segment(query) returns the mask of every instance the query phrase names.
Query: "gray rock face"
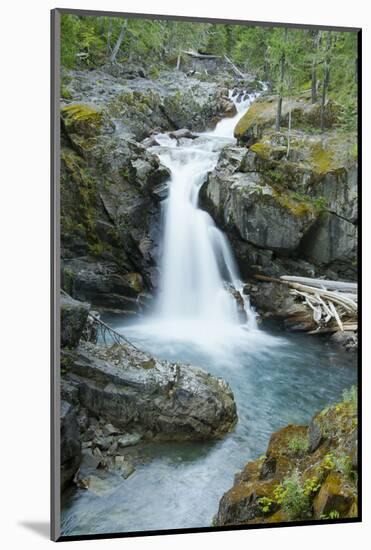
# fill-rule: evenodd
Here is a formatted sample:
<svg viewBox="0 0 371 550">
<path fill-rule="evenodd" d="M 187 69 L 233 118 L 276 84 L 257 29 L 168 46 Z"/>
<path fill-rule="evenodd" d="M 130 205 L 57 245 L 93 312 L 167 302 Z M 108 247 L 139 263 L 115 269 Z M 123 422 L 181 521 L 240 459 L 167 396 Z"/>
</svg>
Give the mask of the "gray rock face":
<svg viewBox="0 0 371 550">
<path fill-rule="evenodd" d="M 313 222 L 315 218 L 314 214 L 310 209 L 300 216 L 295 213 L 295 207 L 291 208 L 286 206 L 285 197 L 280 194 L 271 186 L 266 183 L 260 172 L 256 171 L 245 172 L 247 164 L 254 155 L 247 155 L 246 150 L 233 148 L 225 151 L 215 171 L 210 175 L 202 191 L 202 203 L 214 216 L 221 225 L 231 231 L 236 230 L 242 240 L 258 247 L 283 252 L 293 251 L 297 248 L 305 231 Z"/>
<path fill-rule="evenodd" d="M 151 290 L 156 279 L 153 273 L 157 259 L 157 247 L 160 228 L 160 211 L 158 189 L 168 179 L 169 173 L 165 167 L 161 166 L 157 157 L 132 140 L 101 132 L 98 137 L 82 136 L 76 133 L 68 134 L 69 144 L 62 148 L 61 161 L 61 239 L 64 268 L 62 283 L 64 289 L 76 298 L 91 301 L 93 305 L 136 312 L 138 308 L 133 299 L 141 292 L 136 288 L 134 293 L 126 280 L 132 273 L 139 273 L 142 278 L 142 289 Z"/>
<path fill-rule="evenodd" d="M 330 212 L 325 212 L 319 218 L 317 222 L 308 233 L 302 244 L 302 252 L 308 257 L 317 263 L 328 264 L 337 261 L 347 261 L 351 262 L 357 257 L 357 227 L 349 221 Z"/>
<path fill-rule="evenodd" d="M 64 295 L 61 295 L 60 301 L 61 311 L 61 346 L 66 347 L 73 348 L 77 346 L 85 327 L 88 315 L 90 309 L 90 305 L 86 303 L 80 302 Z"/>
<path fill-rule="evenodd" d="M 75 408 L 69 403 L 62 400 L 61 405 L 61 413 L 60 417 L 61 425 L 61 442 L 60 446 L 61 450 L 61 485 L 62 491 L 74 476 L 80 464 L 81 452 L 81 446 L 79 426 L 78 426 Z"/>
<path fill-rule="evenodd" d="M 233 395 L 228 385 L 223 380 L 214 378 L 196 367 L 170 363 L 153 359 L 146 354 L 129 347 L 113 346 L 108 352 L 90 345 L 84 344 L 84 348 L 70 361 L 67 370 L 67 380 L 71 380 L 78 386 L 80 403 L 93 415 L 101 417 L 123 431 L 136 432 L 147 437 L 165 440 L 199 440 L 218 437 L 232 428 L 237 419 L 236 408 Z"/>
<path fill-rule="evenodd" d="M 228 91 L 214 80 L 203 81 L 179 71 L 162 71 L 155 80 L 148 78 L 133 69 L 129 74 L 123 65 L 115 69 L 108 67 L 90 71 L 70 71 L 68 75 L 70 79 L 69 90 L 75 101 L 82 101 L 107 110 L 117 126 L 128 136 L 140 141 L 149 135 L 155 128 L 160 131 L 170 131 L 187 127 L 191 130 L 200 131 L 213 127 L 224 114 L 232 116 L 235 111 L 234 104 L 228 98 Z"/>
<path fill-rule="evenodd" d="M 327 274 L 328 269 L 342 278 L 354 278 L 357 240 L 357 169 L 354 156 L 351 152 L 354 142 L 351 136 L 342 137 L 333 132 L 321 140 L 315 135 L 308 136 L 300 131 L 295 131 L 288 155 L 285 135 L 275 133 L 265 128 L 261 141 L 248 147 L 227 146 L 223 149 L 217 165 L 201 189 L 200 196 L 201 205 L 227 233 L 240 265 L 240 269 L 245 277 L 260 271 L 272 276 L 288 273 L 308 272 L 308 276 Z"/>
</svg>

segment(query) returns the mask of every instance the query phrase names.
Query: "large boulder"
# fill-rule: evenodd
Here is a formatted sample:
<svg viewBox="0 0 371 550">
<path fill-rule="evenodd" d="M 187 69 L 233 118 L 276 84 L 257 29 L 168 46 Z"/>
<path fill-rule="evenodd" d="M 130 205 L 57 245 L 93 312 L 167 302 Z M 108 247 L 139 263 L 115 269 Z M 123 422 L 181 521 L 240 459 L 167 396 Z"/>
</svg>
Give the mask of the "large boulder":
<svg viewBox="0 0 371 550">
<path fill-rule="evenodd" d="M 313 223 L 316 218 L 316 208 L 309 202 L 296 197 L 288 190 L 277 186 L 273 180 L 269 181 L 258 167 L 250 167 L 256 155 L 234 147 L 224 150 L 216 168 L 209 176 L 201 191 L 201 205 L 208 210 L 222 227 L 232 232 L 237 232 L 241 239 L 257 247 L 283 252 L 293 251 L 297 248 L 305 232 Z"/>
<path fill-rule="evenodd" d="M 233 486 L 222 496 L 214 523 L 218 526 L 231 525 L 273 523 L 297 520 L 324 519 L 357 517 L 357 461 L 353 461 L 357 453 L 357 407 L 352 396 L 354 391 L 346 395 L 343 401 L 325 409 L 314 416 L 309 426 L 301 426 L 289 425 L 272 435 L 265 455 L 254 461 L 247 463 L 241 472 L 236 474 Z"/>
<path fill-rule="evenodd" d="M 336 130 L 322 134 L 309 134 L 297 129 L 292 129 L 289 145 L 286 132 L 278 133 L 267 127 L 258 142 L 248 146 L 226 146 L 222 151 L 216 167 L 209 175 L 200 192 L 200 203 L 212 216 L 218 225 L 226 231 L 245 277 L 257 271 L 273 276 L 290 273 L 311 276 L 330 273 L 330 278 L 337 274 L 341 278 L 354 278 L 357 241 L 357 177 L 356 144 L 354 133 L 341 133 Z"/>
<path fill-rule="evenodd" d="M 237 418 L 236 407 L 232 393 L 227 383 L 210 375 L 198 368 L 189 365 L 173 364 L 155 359 L 131 346 L 116 345 L 107 350 L 91 345 L 85 344 L 80 346 L 78 354 L 72 353 L 66 363 L 65 378 L 78 387 L 80 404 L 92 415 L 103 418 L 121 430 L 143 434 L 144 438 L 167 440 L 200 440 L 219 437 L 233 428 Z"/>
<path fill-rule="evenodd" d="M 80 258 L 70 260 L 66 259 L 63 264 L 63 276 L 62 283 L 65 289 L 78 300 L 87 301 L 98 307 L 123 311 L 127 313 L 135 313 L 141 310 L 142 304 L 140 297 L 143 290 L 143 281 L 142 277 L 139 273 L 133 272 L 124 273 L 112 262 L 93 261 L 93 259 Z"/>
</svg>

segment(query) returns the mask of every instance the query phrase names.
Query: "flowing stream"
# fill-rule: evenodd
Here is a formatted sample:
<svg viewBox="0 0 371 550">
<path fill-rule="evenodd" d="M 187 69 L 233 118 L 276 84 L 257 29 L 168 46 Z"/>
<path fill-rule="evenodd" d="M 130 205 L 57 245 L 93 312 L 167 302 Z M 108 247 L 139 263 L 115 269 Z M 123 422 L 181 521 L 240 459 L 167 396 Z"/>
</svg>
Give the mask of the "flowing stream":
<svg viewBox="0 0 371 550">
<path fill-rule="evenodd" d="M 215 167 L 222 146 L 233 141 L 233 129 L 253 99 L 252 95 L 237 105 L 236 117 L 222 120 L 212 132 L 200 134 L 197 138 L 177 141 L 165 135 L 157 135 L 158 146 L 153 148 L 171 172 L 168 197 L 164 205 L 164 236 L 161 273 L 161 288 L 152 314 L 130 324 L 114 317 L 108 320 L 138 346 L 161 358 L 192 363 L 228 381 L 235 395 L 239 420 L 234 431 L 218 441 L 159 444 L 145 444 L 139 447 L 135 473 L 126 480 L 114 475 L 107 482 L 107 490 L 98 495 L 90 491 L 72 490 L 63 501 L 62 534 L 79 534 L 192 528 L 210 526 L 221 496 L 232 486 L 234 474 L 248 462 L 264 454 L 272 432 L 290 423 L 307 423 L 316 411 L 339 399 L 343 389 L 356 382 L 355 358 L 320 339 L 305 335 L 284 333 L 275 324 L 258 330 L 254 313 L 245 297 L 246 320 L 241 322 L 235 299 L 227 288 L 229 284 L 242 291 L 242 285 L 227 238 L 216 227 L 209 215 L 198 208 L 198 193 L 209 172 Z"/>
</svg>

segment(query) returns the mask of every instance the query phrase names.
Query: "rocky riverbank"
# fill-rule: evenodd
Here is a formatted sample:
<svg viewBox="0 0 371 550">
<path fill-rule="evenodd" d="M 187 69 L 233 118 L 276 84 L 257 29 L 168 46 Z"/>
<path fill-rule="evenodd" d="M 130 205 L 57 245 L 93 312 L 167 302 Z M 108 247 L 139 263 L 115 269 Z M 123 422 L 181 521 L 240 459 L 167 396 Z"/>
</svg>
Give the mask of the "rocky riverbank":
<svg viewBox="0 0 371 550">
<path fill-rule="evenodd" d="M 215 526 L 288 522 L 293 521 L 315 520 L 357 517 L 358 494 L 357 408 L 356 387 L 344 393 L 342 402 L 325 409 L 315 415 L 308 426 L 289 425 L 272 435 L 265 456 L 247 464 L 242 471 L 236 474 L 233 487 L 222 496 L 214 522 Z"/>
<path fill-rule="evenodd" d="M 231 389 L 223 379 L 216 378 L 193 366 L 179 363 L 174 364 L 156 359 L 130 345 L 117 344 L 106 347 L 80 340 L 86 326 L 91 305 L 63 296 L 61 300 L 61 329 L 62 337 L 61 368 L 61 438 L 62 488 L 66 488 L 74 479 L 78 486 L 87 488 L 108 471 L 120 471 L 125 478 L 134 468 L 132 446 L 145 441 L 172 441 L 205 440 L 220 437 L 232 429 L 237 421 L 236 407 Z"/>
<path fill-rule="evenodd" d="M 155 74 L 139 66 L 111 65 L 88 71 L 64 71 L 62 81 L 61 126 L 62 141 L 61 158 L 61 229 L 62 287 L 76 299 L 89 301 L 95 307 L 133 315 L 146 309 L 158 284 L 158 264 L 161 210 L 160 202 L 164 195 L 169 172 L 147 148 L 151 141 L 150 135 L 160 132 L 170 132 L 174 139 L 180 135 L 173 132 L 183 128 L 193 131 L 201 131 L 214 127 L 220 118 L 235 115 L 235 106 L 228 96 L 228 88 L 239 82 L 222 66 L 208 74 L 205 67 L 202 72 L 190 63 L 183 71 L 162 70 Z M 248 85 L 254 90 L 257 85 L 252 76 Z"/>
<path fill-rule="evenodd" d="M 274 276 L 284 273 L 351 280 L 356 279 L 357 209 L 357 142 L 355 133 L 340 130 L 337 125 L 339 118 L 338 107 L 329 101 L 326 108 L 326 132 L 319 133 L 319 105 L 311 105 L 309 95 L 303 94 L 294 100 L 283 102 L 283 125 L 288 125 L 288 114 L 291 110 L 291 131 L 284 127 L 278 132 L 274 131 L 275 112 L 278 99 L 274 96 L 264 96 L 256 100 L 235 128 L 238 145 L 225 147 L 215 170 L 210 175 L 202 190 L 203 205 L 228 234 L 245 277 L 258 272 Z"/>
<path fill-rule="evenodd" d="M 161 228 L 161 201 L 166 195 L 166 183 L 170 174 L 149 147 L 154 144 L 153 134 L 166 131 L 174 139 L 192 139 L 192 132 L 213 128 L 220 118 L 235 114 L 235 106 L 228 96 L 228 89 L 234 88 L 236 97 L 257 89 L 259 85 L 252 75 L 242 84 L 222 61 L 189 59 L 181 71 L 165 69 L 157 72 L 135 65 L 106 65 L 90 71 L 66 71 L 63 76 L 61 119 L 62 126 L 61 195 L 62 287 L 76 299 L 91 302 L 95 308 L 135 315 L 148 309 L 157 286 Z M 224 146 L 215 170 L 210 173 L 200 192 L 201 204 L 227 234 L 246 284 L 245 290 L 260 315 L 285 319 L 287 328 L 301 330 L 305 326 L 297 321 L 302 304 L 281 298 L 275 285 L 255 280 L 256 274 L 276 277 L 285 274 L 348 280 L 355 280 L 357 270 L 357 154 L 355 133 L 339 127 L 342 112 L 336 102 L 328 101 L 325 110 L 325 132 L 319 133 L 319 104 L 312 105 L 308 92 L 283 101 L 281 132 L 274 130 L 277 97 L 264 93 L 252 105 L 235 129 L 237 144 Z"/>
</svg>

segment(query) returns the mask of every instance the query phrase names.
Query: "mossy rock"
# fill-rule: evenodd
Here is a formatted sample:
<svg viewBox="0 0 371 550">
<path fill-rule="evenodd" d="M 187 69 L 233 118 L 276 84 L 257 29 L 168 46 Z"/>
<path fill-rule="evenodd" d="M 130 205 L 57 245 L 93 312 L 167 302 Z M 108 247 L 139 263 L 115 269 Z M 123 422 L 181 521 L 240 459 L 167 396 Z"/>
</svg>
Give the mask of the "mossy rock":
<svg viewBox="0 0 371 550">
<path fill-rule="evenodd" d="M 130 287 L 132 289 L 138 294 L 143 291 L 144 286 L 143 285 L 143 280 L 142 276 L 138 273 L 132 272 L 134 273 L 128 273 L 124 276 Z"/>
<path fill-rule="evenodd" d="M 84 104 L 71 104 L 61 108 L 61 115 L 64 126 L 68 134 L 77 134 L 86 137 L 93 137 L 99 133 L 103 122 L 103 116 L 101 111 L 99 111 L 92 107 Z"/>
<path fill-rule="evenodd" d="M 271 97 L 270 99 L 258 100 L 254 102 L 242 118 L 238 122 L 234 130 L 234 135 L 237 140 L 248 143 L 252 143 L 262 137 L 263 129 L 272 125 L 274 121 L 276 106 L 275 98 Z"/>
<path fill-rule="evenodd" d="M 262 138 L 264 131 L 268 128 L 274 127 L 275 123 L 278 101 L 278 96 L 265 96 L 260 99 L 256 100 L 245 114 L 239 121 L 235 127 L 234 134 L 238 141 L 250 145 Z M 307 95 L 303 94 L 290 99 L 284 98 L 282 103 L 281 120 L 281 126 L 287 127 L 290 117 L 292 127 L 295 128 L 301 127 L 320 128 L 321 109 L 319 104 L 312 105 Z M 324 115 L 324 124 L 325 128 L 331 128 L 338 122 L 341 109 L 339 105 L 332 101 L 328 101 L 325 106 Z"/>
<path fill-rule="evenodd" d="M 350 510 L 355 500 L 355 489 L 345 482 L 343 476 L 336 472 L 331 472 L 327 477 L 313 503 L 314 517 L 316 519 L 321 519 L 334 511 L 338 512 L 339 517 L 346 517 Z"/>
</svg>

